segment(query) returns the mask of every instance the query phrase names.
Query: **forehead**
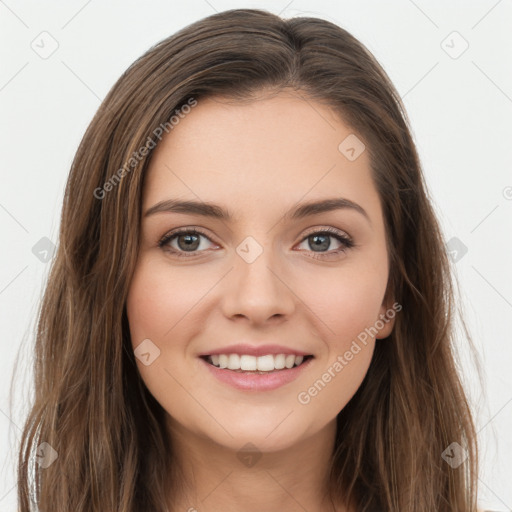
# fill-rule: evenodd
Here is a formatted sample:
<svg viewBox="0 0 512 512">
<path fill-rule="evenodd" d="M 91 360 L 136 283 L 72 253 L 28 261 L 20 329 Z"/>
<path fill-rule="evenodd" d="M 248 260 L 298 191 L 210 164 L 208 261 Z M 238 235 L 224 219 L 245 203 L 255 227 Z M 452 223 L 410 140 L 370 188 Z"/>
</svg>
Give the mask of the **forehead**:
<svg viewBox="0 0 512 512">
<path fill-rule="evenodd" d="M 357 202 L 375 201 L 378 197 L 371 176 L 368 152 L 364 151 L 355 159 L 349 159 L 343 151 L 343 142 L 357 136 L 332 109 L 309 98 L 301 93 L 282 92 L 274 96 L 243 102 L 217 97 L 198 100 L 198 104 L 189 111 L 157 145 L 145 178 L 144 197 L 144 209 L 170 196 L 217 202 L 228 205 L 235 215 L 238 209 L 248 213 L 260 211 L 263 206 L 268 209 L 279 209 L 280 205 L 335 196 L 345 197 Z"/>
</svg>

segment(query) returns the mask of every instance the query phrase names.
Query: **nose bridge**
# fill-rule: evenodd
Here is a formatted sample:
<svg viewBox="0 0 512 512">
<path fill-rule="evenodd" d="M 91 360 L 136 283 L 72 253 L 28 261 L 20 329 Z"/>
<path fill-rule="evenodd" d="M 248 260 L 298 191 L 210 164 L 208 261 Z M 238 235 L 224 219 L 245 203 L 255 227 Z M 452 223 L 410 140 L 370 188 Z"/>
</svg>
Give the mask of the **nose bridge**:
<svg viewBox="0 0 512 512">
<path fill-rule="evenodd" d="M 288 315 L 292 312 L 294 304 L 293 294 L 285 284 L 287 278 L 283 274 L 281 260 L 274 252 L 268 238 L 261 243 L 252 236 L 247 236 L 236 248 L 236 257 L 230 279 L 230 285 L 225 297 L 226 315 L 243 315 L 252 319 L 262 321 L 275 315 Z"/>
</svg>

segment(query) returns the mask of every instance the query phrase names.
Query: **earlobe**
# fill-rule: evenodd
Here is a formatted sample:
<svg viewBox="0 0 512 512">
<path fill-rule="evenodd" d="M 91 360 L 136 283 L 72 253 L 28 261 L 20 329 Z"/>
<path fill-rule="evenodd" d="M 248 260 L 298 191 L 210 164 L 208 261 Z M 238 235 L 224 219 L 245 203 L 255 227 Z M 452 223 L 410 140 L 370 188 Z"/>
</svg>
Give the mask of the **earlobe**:
<svg viewBox="0 0 512 512">
<path fill-rule="evenodd" d="M 395 324 L 395 319 L 397 314 L 403 307 L 397 302 L 392 300 L 385 304 L 383 303 L 380 309 L 379 315 L 375 323 L 375 327 L 378 331 L 375 337 L 377 339 L 384 339 L 388 337 L 392 332 Z"/>
</svg>

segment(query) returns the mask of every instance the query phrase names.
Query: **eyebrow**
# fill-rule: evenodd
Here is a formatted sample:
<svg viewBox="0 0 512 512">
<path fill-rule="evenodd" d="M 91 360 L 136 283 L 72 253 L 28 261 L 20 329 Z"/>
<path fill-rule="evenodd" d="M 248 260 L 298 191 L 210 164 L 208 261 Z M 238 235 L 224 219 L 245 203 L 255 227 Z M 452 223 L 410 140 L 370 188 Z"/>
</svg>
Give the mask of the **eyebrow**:
<svg viewBox="0 0 512 512">
<path fill-rule="evenodd" d="M 182 201 L 174 199 L 168 199 L 159 202 L 152 206 L 145 212 L 144 218 L 159 213 L 179 213 L 200 215 L 229 222 L 233 222 L 234 216 L 230 211 L 212 203 L 195 201 L 191 200 Z M 304 203 L 300 204 L 288 212 L 282 217 L 286 220 L 298 220 L 310 216 L 341 209 L 349 209 L 357 212 L 364 216 L 371 225 L 371 221 L 366 211 L 358 204 L 346 198 L 332 198 L 319 201 Z"/>
</svg>

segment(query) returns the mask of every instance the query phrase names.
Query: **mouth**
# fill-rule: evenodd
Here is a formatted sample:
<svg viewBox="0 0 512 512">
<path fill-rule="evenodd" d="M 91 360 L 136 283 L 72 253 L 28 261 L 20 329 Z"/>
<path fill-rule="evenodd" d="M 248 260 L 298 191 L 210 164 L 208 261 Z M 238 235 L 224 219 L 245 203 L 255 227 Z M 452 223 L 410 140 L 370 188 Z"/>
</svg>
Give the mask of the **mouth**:
<svg viewBox="0 0 512 512">
<path fill-rule="evenodd" d="M 232 354 L 217 354 L 215 355 L 209 355 L 199 356 L 207 363 L 217 368 L 222 369 L 229 370 L 236 373 L 255 374 L 264 375 L 293 369 L 303 365 L 315 356 L 309 355 L 304 356 L 300 355 L 270 354 L 259 356 Z"/>
</svg>

